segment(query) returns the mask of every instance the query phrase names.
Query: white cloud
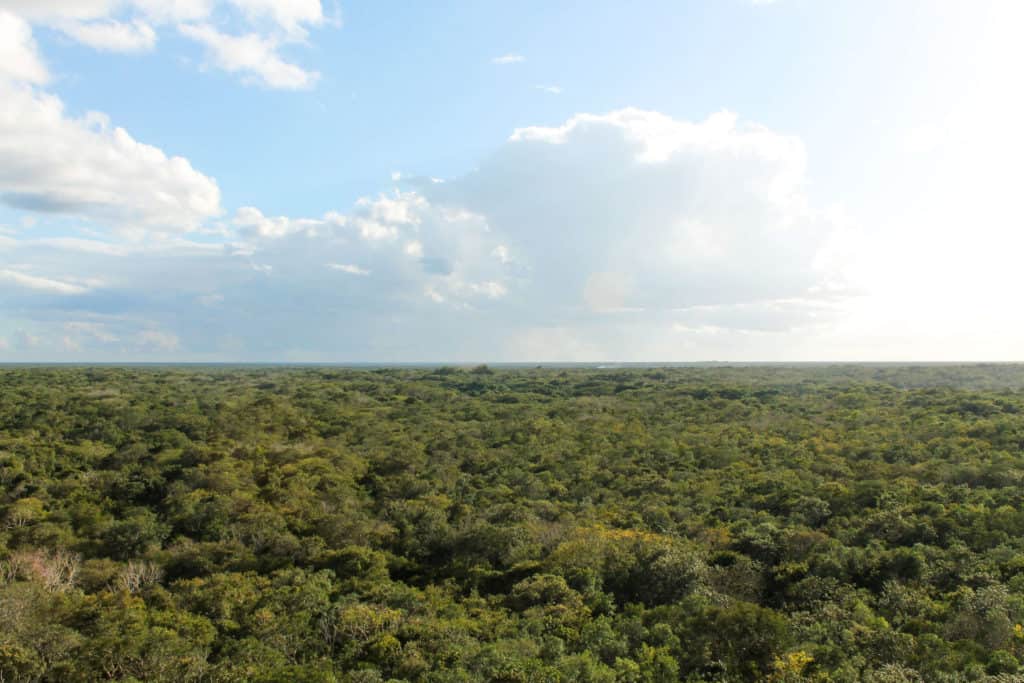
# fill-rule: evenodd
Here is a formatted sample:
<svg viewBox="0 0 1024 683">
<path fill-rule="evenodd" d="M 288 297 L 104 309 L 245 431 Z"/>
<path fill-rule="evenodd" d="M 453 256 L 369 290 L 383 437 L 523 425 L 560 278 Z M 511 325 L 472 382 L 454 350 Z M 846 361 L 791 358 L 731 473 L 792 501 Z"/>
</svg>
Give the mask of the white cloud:
<svg viewBox="0 0 1024 683">
<path fill-rule="evenodd" d="M 122 128 L 112 127 L 104 114 L 91 113 L 81 118 L 67 117 L 61 99 L 26 86 L 0 82 L 0 98 L 5 102 L 0 115 L 0 200 L 10 206 L 40 212 L 77 216 L 140 230 L 150 229 L 177 232 L 195 229 L 205 220 L 220 213 L 220 192 L 215 181 L 194 169 L 185 158 L 168 156 L 158 148 L 138 142 Z"/>
<path fill-rule="evenodd" d="M 523 128 L 475 171 L 441 184 L 417 177 L 407 182 L 418 189 L 359 200 L 350 213 L 315 219 L 280 218 L 262 231 L 264 239 L 276 235 L 273 246 L 256 244 L 256 258 L 273 268 L 275 286 L 316 293 L 317 311 L 339 306 L 345 315 L 402 315 L 406 325 L 425 326 L 410 335 L 430 347 L 436 315 L 481 316 L 468 335 L 479 344 L 476 356 L 519 358 L 554 329 L 564 351 L 591 357 L 626 357 L 642 351 L 673 358 L 673 344 L 709 343 L 708 330 L 737 332 L 747 339 L 814 328 L 836 314 L 835 303 L 846 296 L 843 251 L 835 245 L 840 222 L 828 214 L 810 209 L 803 194 L 804 150 L 799 140 L 743 123 L 727 112 L 693 123 L 635 109 L 600 115 L 582 115 L 553 128 Z M 375 275 L 340 293 L 302 265 L 330 254 L 334 266 L 352 265 Z M 682 342 L 674 331 L 702 331 Z M 442 313 L 423 313 L 417 300 Z M 367 306 L 380 313 L 359 312 Z"/>
<path fill-rule="evenodd" d="M 62 24 L 61 29 L 64 33 L 81 43 L 97 50 L 126 53 L 150 51 L 156 46 L 157 34 L 151 26 L 142 20 L 127 22 L 112 20 L 91 21 Z"/>
<path fill-rule="evenodd" d="M 38 21 L 43 22 L 64 19 L 91 19 L 104 16 L 113 11 L 117 3 L 113 0 L 48 0 L 44 1 L 34 0 L 0 0 L 0 8 L 5 9 L 20 15 L 33 22 Z"/>
<path fill-rule="evenodd" d="M 311 88 L 320 77 L 317 72 L 301 68 L 282 57 L 279 50 L 284 44 L 305 44 L 310 29 L 325 24 L 321 0 L 55 0 L 44 2 L 33 0 L 0 0 L 0 69 L 7 69 L 18 80 L 38 83 L 46 80 L 46 70 L 36 56 L 27 22 L 51 27 L 82 44 L 99 50 L 128 53 L 152 50 L 157 43 L 159 30 L 169 24 L 177 24 L 180 33 L 206 46 L 211 65 L 268 87 L 293 90 Z M 218 11 L 219 6 L 231 6 L 236 12 Z"/>
<path fill-rule="evenodd" d="M 239 73 L 246 79 L 272 88 L 298 90 L 311 88 L 321 75 L 314 71 L 308 71 L 283 59 L 278 52 L 280 41 L 276 38 L 252 33 L 241 35 L 228 35 L 207 24 L 180 24 L 179 31 L 184 35 L 206 46 L 211 60 L 215 66 L 230 73 Z"/>
<path fill-rule="evenodd" d="M 525 62 L 525 57 L 519 54 L 509 53 L 491 59 L 491 63 L 498 65 L 506 65 Z"/>
<path fill-rule="evenodd" d="M 339 271 L 353 275 L 362 276 L 367 276 L 371 274 L 371 271 L 353 264 L 328 263 L 326 267 Z"/>
<path fill-rule="evenodd" d="M 305 26 L 317 26 L 324 22 L 324 17 L 320 0 L 230 0 L 230 2 L 249 16 L 251 20 L 270 19 L 286 33 L 292 39 L 303 40 L 306 36 Z"/>
<path fill-rule="evenodd" d="M 508 248 L 504 245 L 498 244 L 491 252 L 492 256 L 498 259 L 500 263 L 505 264 L 511 263 L 512 260 Z"/>
<path fill-rule="evenodd" d="M 359 199 L 346 213 L 329 212 L 317 217 L 268 216 L 254 206 L 239 209 L 228 225 L 234 232 L 221 244 L 147 243 L 112 248 L 111 243 L 71 238 L 15 241 L 4 254 L 75 284 L 103 272 L 104 291 L 83 293 L 66 311 L 68 316 L 125 316 L 146 310 L 146 317 L 108 330 L 132 353 L 180 357 L 281 358 L 292 350 L 337 359 L 400 359 L 593 360 L 743 356 L 771 344 L 790 350 L 795 335 L 818 329 L 836 316 L 836 305 L 847 296 L 844 248 L 836 236 L 846 225 L 810 206 L 804 194 L 804 152 L 800 141 L 719 113 L 699 122 L 680 121 L 654 112 L 623 110 L 603 115 L 578 115 L 558 126 L 521 129 L 470 173 L 439 184 L 420 177 L 402 181 L 409 189 Z M 102 352 L 100 341 L 84 332 L 64 329 L 58 315 L 39 310 L 25 325 L 54 340 L 70 335 L 86 354 Z M 175 342 L 157 343 L 153 331 L 175 336 Z"/>
<path fill-rule="evenodd" d="M 536 85 L 534 89 L 540 90 L 547 93 L 557 95 L 562 93 L 562 87 L 555 85 Z"/>
<path fill-rule="evenodd" d="M 67 295 L 77 295 L 86 293 L 90 289 L 84 286 L 44 277 L 36 276 L 10 269 L 0 269 L 0 281 L 7 281 L 17 286 L 49 293 Z"/>
<path fill-rule="evenodd" d="M 364 197 L 357 200 L 357 207 L 363 209 L 369 220 L 385 223 L 402 224 L 417 224 L 420 220 L 418 212 L 426 206 L 426 200 L 414 193 L 397 193 L 392 197 L 382 194 L 373 199 Z"/>
<path fill-rule="evenodd" d="M 109 17 L 121 3 L 84 0 L 40 3 L 17 0 L 0 0 L 0 101 L 4 102 L 0 115 L 0 203 L 24 210 L 85 218 L 139 234 L 147 231 L 176 232 L 198 229 L 203 221 L 220 213 L 220 196 L 216 181 L 194 170 L 186 159 L 167 156 L 161 149 L 138 142 L 122 128 L 112 127 L 107 116 L 94 111 L 76 119 L 65 114 L 63 101 L 34 87 L 49 81 L 49 74 L 38 55 L 28 19 L 53 26 L 80 41 L 102 50 L 137 51 L 152 48 L 157 35 L 151 26 L 138 18 L 124 22 Z"/>
<path fill-rule="evenodd" d="M 203 19 L 209 17 L 217 4 L 217 0 L 131 0 L 131 4 L 149 20 L 158 23 L 171 23 Z"/>
<path fill-rule="evenodd" d="M 0 0 L 0 9 L 8 9 L 34 23 L 54 25 L 69 21 L 91 21 L 111 18 L 123 14 L 140 16 L 153 23 L 168 23 L 209 19 L 215 14 L 218 5 L 230 5 L 240 11 L 251 25 L 265 23 L 295 40 L 305 39 L 307 26 L 320 26 L 325 21 L 320 0 L 44 0 Z"/>
<path fill-rule="evenodd" d="M 354 275 L 378 274 L 383 287 L 394 287 L 395 291 L 421 289 L 427 283 L 453 301 L 479 297 L 497 298 L 505 293 L 500 260 L 487 256 L 495 249 L 484 218 L 467 211 L 432 205 L 417 192 L 395 192 L 359 199 L 349 214 L 329 212 L 322 218 L 265 217 L 258 209 L 247 207 L 240 210 L 233 221 L 244 239 L 250 240 L 251 253 L 269 261 L 275 272 L 294 271 L 297 263 L 318 255 L 335 254 L 340 258 L 327 263 L 328 268 Z"/>
<path fill-rule="evenodd" d="M 323 219 L 295 219 L 283 216 L 275 217 L 264 216 L 256 207 L 242 207 L 237 211 L 232 223 L 246 236 L 265 238 L 278 238 L 297 233 L 316 234 L 318 230 L 338 221 L 330 217 Z"/>
<path fill-rule="evenodd" d="M 562 316 L 575 309 L 597 313 L 627 310 L 668 311 L 694 305 L 731 305 L 786 298 L 838 296 L 835 287 L 824 293 L 823 281 L 838 282 L 832 273 L 824 273 L 817 255 L 828 247 L 837 227 L 828 215 L 809 208 L 802 190 L 806 157 L 800 141 L 754 125 L 739 124 L 736 115 L 720 112 L 700 122 L 679 121 L 655 112 L 627 109 L 603 115 L 578 114 L 560 126 L 524 128 L 514 132 L 507 144 L 472 173 L 443 185 L 423 189 L 430 202 L 459 205 L 484 217 L 507 251 L 522 255 L 522 266 L 529 270 L 528 298 L 562 311 Z"/>
<path fill-rule="evenodd" d="M 18 16 L 0 7 L 0 80 L 9 79 L 39 84 L 49 80 L 49 74 L 38 54 L 36 45 L 29 25 Z"/>
</svg>

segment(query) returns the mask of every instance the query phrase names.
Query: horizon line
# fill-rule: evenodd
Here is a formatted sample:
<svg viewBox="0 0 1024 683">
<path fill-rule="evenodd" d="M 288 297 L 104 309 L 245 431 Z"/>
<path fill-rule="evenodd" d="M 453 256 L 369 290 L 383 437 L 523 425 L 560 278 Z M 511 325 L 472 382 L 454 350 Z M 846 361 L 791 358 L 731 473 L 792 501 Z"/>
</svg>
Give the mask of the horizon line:
<svg viewBox="0 0 1024 683">
<path fill-rule="evenodd" d="M 735 360 L 661 361 L 433 361 L 290 361 L 270 360 L 248 361 L 95 361 L 91 360 L 65 361 L 36 360 L 32 361 L 0 361 L 0 367 L 51 366 L 93 366 L 116 367 L 147 366 L 265 366 L 300 367 L 373 367 L 377 368 L 398 367 L 412 368 L 419 367 L 447 367 L 470 368 L 483 366 L 492 367 L 570 367 L 574 366 L 611 369 L 625 366 L 654 368 L 709 366 L 785 366 L 820 365 L 846 366 L 859 365 L 914 366 L 951 366 L 1024 365 L 1024 360 L 811 360 L 789 361 Z"/>
</svg>

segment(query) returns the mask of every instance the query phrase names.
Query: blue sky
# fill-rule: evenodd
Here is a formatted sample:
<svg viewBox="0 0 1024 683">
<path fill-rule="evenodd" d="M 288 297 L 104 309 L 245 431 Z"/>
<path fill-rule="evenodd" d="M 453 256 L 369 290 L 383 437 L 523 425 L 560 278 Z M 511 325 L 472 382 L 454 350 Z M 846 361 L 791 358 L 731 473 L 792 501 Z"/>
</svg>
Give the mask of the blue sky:
<svg viewBox="0 0 1024 683">
<path fill-rule="evenodd" d="M 1021 223 L 1014 179 L 1024 143 L 1017 122 L 1024 107 L 1012 83 L 1024 54 L 1014 34 L 1024 15 L 1017 2 L 718 0 L 631 3 L 343 2 L 309 0 L 0 0 L 0 220 L 0 360 L 294 360 L 313 361 L 688 360 L 1018 360 L 1024 327 L 1012 314 Z"/>
</svg>

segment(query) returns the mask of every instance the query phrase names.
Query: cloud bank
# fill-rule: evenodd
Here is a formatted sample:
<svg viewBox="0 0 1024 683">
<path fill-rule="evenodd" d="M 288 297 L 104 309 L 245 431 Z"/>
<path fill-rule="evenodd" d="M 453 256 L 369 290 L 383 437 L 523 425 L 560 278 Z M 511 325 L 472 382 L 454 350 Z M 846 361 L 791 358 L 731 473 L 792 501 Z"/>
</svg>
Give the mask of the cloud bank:
<svg viewBox="0 0 1024 683">
<path fill-rule="evenodd" d="M 154 357 L 319 360 L 587 360 L 689 357 L 697 344 L 776 335 L 818 325 L 850 291 L 844 279 L 840 222 L 809 206 L 804 189 L 805 152 L 799 140 L 720 112 L 693 123 L 655 112 L 627 108 L 601 115 L 580 114 L 557 126 L 519 128 L 472 172 L 446 181 L 395 176 L 393 189 L 318 217 L 267 216 L 256 207 L 241 207 L 225 225 L 229 233 L 217 243 L 189 241 L 160 230 L 131 246 L 113 239 L 8 240 L 3 247 L 13 260 L 35 266 L 0 280 L 17 309 L 18 324 L 52 350 L 67 339 L 80 353 L 97 357 L 145 352 Z M 179 168 L 184 197 L 206 198 L 175 203 L 189 208 L 179 220 L 201 221 L 219 206 L 208 187 Z M 138 220 L 158 224 L 175 212 L 158 211 Z M 61 293 L 59 282 L 84 289 Z M 155 344 L 158 333 L 175 342 Z"/>
</svg>

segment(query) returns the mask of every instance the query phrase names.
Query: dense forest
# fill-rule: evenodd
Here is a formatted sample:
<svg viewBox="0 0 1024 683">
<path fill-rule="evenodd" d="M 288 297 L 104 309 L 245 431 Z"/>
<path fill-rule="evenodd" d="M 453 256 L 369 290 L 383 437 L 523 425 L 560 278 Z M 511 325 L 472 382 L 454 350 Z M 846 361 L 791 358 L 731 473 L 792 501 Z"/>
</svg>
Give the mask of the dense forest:
<svg viewBox="0 0 1024 683">
<path fill-rule="evenodd" d="M 842 366 L 603 369 L 92 367 L 0 367 L 0 681 L 524 682 L 815 681 L 894 683 L 1024 680 L 1024 380 L 1024 366 Z"/>
</svg>

